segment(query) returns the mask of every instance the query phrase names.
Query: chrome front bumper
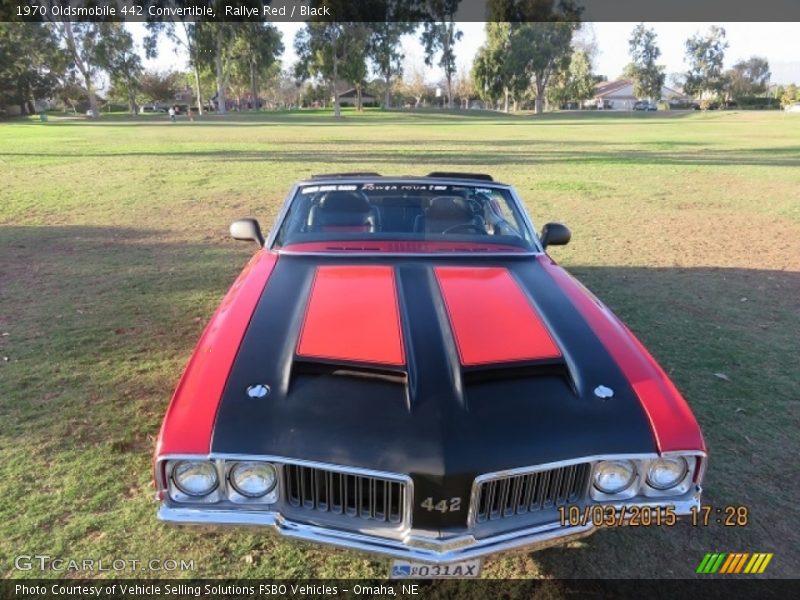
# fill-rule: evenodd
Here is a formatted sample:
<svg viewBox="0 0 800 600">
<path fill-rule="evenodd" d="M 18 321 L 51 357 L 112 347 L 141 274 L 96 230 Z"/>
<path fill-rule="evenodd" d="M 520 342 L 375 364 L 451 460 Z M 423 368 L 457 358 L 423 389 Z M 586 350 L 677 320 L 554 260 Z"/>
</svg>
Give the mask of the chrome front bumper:
<svg viewBox="0 0 800 600">
<path fill-rule="evenodd" d="M 445 539 L 439 539 L 408 535 L 401 539 L 392 539 L 322 527 L 292 521 L 275 512 L 236 511 L 208 508 L 182 507 L 163 503 L 158 512 L 158 518 L 162 521 L 178 525 L 223 526 L 247 526 L 268 527 L 287 538 L 329 545 L 397 558 L 436 564 L 441 564 L 477 558 L 491 554 L 523 549 L 533 551 L 563 544 L 593 534 L 598 528 L 591 524 L 573 527 L 562 526 L 557 522 L 478 539 L 469 534 Z M 692 509 L 699 507 L 701 490 L 698 486 L 688 495 L 669 505 L 673 506 L 677 515 L 688 515 Z M 613 504 L 618 508 L 631 506 L 659 508 L 666 506 L 668 502 L 637 502 Z"/>
</svg>

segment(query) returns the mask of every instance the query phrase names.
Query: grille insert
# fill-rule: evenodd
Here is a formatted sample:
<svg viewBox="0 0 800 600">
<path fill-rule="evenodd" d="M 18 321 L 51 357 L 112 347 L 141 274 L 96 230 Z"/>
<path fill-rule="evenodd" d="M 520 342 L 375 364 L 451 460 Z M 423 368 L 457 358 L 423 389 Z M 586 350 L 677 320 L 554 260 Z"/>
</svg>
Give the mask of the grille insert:
<svg viewBox="0 0 800 600">
<path fill-rule="evenodd" d="M 545 510 L 579 501 L 585 494 L 590 473 L 590 463 L 582 463 L 533 473 L 504 477 L 483 482 L 479 487 L 475 522 L 480 523 Z"/>
<path fill-rule="evenodd" d="M 390 479 L 346 473 L 299 465 L 287 464 L 283 468 L 287 503 L 292 507 L 391 524 L 400 524 L 403 520 L 405 505 L 405 483 Z"/>
</svg>

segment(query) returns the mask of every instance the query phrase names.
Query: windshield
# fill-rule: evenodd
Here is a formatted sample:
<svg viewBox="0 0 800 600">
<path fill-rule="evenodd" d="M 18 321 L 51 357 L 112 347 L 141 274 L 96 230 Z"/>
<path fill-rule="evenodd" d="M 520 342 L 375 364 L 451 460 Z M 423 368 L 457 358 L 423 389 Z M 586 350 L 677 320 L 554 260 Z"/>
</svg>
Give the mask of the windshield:
<svg viewBox="0 0 800 600">
<path fill-rule="evenodd" d="M 367 250 L 407 252 L 498 251 L 530 251 L 535 249 L 531 235 L 508 189 L 476 185 L 454 185 L 399 182 L 371 182 L 367 183 L 304 185 L 298 188 L 276 238 L 275 247 L 301 251 Z"/>
</svg>

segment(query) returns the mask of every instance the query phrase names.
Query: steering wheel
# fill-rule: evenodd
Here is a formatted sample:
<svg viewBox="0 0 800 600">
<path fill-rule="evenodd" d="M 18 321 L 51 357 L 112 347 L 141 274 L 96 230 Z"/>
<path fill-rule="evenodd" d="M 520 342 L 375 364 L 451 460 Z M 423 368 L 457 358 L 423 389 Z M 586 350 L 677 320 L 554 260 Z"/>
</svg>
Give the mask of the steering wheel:
<svg viewBox="0 0 800 600">
<path fill-rule="evenodd" d="M 442 234 L 446 234 L 455 232 L 461 230 L 471 230 L 477 233 L 482 234 L 487 234 L 485 229 L 473 223 L 463 223 L 456 225 L 452 226 L 442 231 Z"/>
</svg>

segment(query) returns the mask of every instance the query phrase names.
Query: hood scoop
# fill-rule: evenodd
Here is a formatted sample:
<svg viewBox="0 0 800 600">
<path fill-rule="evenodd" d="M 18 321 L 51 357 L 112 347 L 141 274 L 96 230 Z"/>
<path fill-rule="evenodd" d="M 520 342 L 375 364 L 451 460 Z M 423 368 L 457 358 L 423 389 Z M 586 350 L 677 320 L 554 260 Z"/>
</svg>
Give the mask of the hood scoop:
<svg viewBox="0 0 800 600">
<path fill-rule="evenodd" d="M 298 358 L 292 364 L 292 377 L 310 376 L 343 377 L 362 379 L 366 381 L 372 380 L 381 381 L 406 385 L 408 378 L 406 371 L 400 368 L 386 368 L 376 365 L 340 362 L 329 360 L 310 360 Z"/>
</svg>

